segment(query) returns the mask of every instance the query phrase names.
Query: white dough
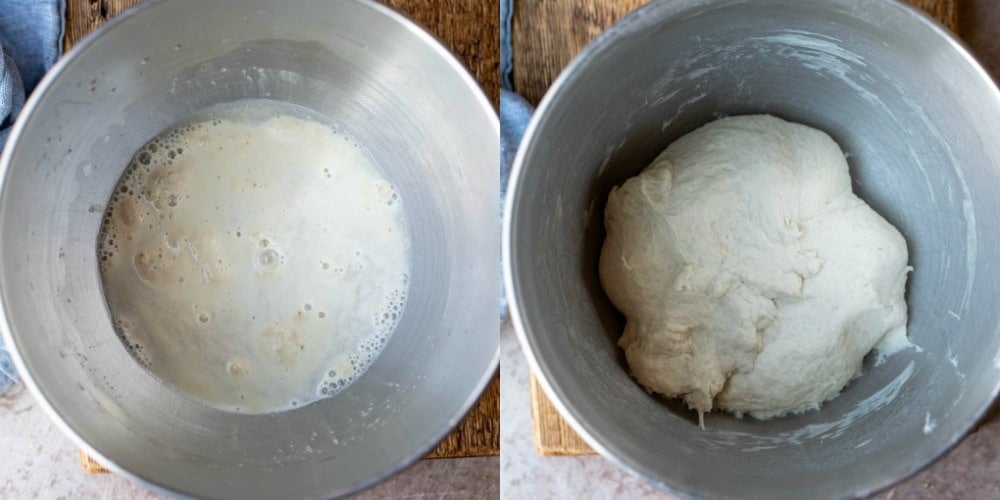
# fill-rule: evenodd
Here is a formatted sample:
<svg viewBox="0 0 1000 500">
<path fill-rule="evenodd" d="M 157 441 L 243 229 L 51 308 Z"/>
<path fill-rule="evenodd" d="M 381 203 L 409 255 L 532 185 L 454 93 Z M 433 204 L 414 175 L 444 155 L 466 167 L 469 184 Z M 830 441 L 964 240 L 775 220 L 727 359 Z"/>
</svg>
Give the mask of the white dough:
<svg viewBox="0 0 1000 500">
<path fill-rule="evenodd" d="M 767 115 L 724 117 L 676 140 L 641 173 L 610 192 L 605 218 L 607 233 L 600 260 L 600 279 L 611 300 L 628 319 L 620 342 L 633 375 L 647 390 L 682 399 L 701 416 L 714 408 L 765 418 L 814 409 L 837 394 L 860 370 L 864 356 L 878 344 L 881 353 L 907 343 L 904 289 L 909 269 L 906 243 L 900 233 L 852 192 L 847 163 L 838 145 L 826 133 Z"/>
</svg>

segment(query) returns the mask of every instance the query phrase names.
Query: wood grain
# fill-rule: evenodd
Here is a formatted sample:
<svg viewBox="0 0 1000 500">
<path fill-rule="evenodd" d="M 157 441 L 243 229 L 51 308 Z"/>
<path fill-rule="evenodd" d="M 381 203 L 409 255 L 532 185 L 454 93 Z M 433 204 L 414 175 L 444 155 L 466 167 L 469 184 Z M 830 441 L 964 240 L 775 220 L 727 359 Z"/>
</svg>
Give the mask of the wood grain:
<svg viewBox="0 0 1000 500">
<path fill-rule="evenodd" d="M 498 456 L 500 452 L 499 443 L 499 412 L 500 380 L 498 374 L 484 392 L 478 403 L 462 421 L 455 430 L 439 443 L 437 447 L 428 454 L 426 458 L 446 458 L 492 456 Z"/>
<path fill-rule="evenodd" d="M 537 105 L 550 85 L 569 62 L 587 45 L 607 28 L 640 6 L 646 4 L 649 0 L 516 0 L 512 28 L 513 52 L 513 81 L 515 90 L 533 104 Z M 958 0 L 908 0 L 913 4 L 924 9 L 954 32 L 958 31 Z"/>
<path fill-rule="evenodd" d="M 404 14 L 436 35 L 467 67 L 493 102 L 495 107 L 499 107 L 499 0 L 381 0 L 386 4 Z M 478 403 L 450 434 L 433 450 L 428 454 L 426 458 L 449 458 L 499 455 L 499 375 L 497 375 L 481 397 Z M 94 30 L 126 9 L 138 4 L 143 0 L 67 0 L 64 48 L 68 50 Z M 81 451 L 80 456 L 81 465 L 87 473 L 104 473 L 109 472 L 95 460 Z"/>
<path fill-rule="evenodd" d="M 940 22 L 955 34 L 959 33 L 959 0 L 907 0 L 912 4 L 922 9 Z"/>
<path fill-rule="evenodd" d="M 566 65 L 587 45 L 607 28 L 643 4 L 648 0 L 515 0 L 512 25 L 513 84 L 515 90 L 533 105 L 537 105 L 548 88 Z"/>
<path fill-rule="evenodd" d="M 594 453 L 587 443 L 578 435 L 560 415 L 555 407 L 542 391 L 535 376 L 529 377 L 531 403 L 533 440 L 536 452 L 542 456 L 566 456 L 590 454 Z"/>
<path fill-rule="evenodd" d="M 79 457 L 82 469 L 87 473 L 94 474 L 98 474 L 109 473 L 110 471 L 82 450 L 79 450 Z"/>
<path fill-rule="evenodd" d="M 405 14 L 438 36 L 442 41 L 467 67 L 483 88 L 495 107 L 499 108 L 499 0 L 379 0 Z"/>
<path fill-rule="evenodd" d="M 107 21 L 127 9 L 140 3 L 143 0 L 66 0 L 66 20 L 64 42 L 64 50 L 67 51 L 74 46 L 88 34 L 99 27 Z"/>
<path fill-rule="evenodd" d="M 513 53 L 513 81 L 515 90 L 536 106 L 548 88 L 562 70 L 582 49 L 611 25 L 640 6 L 646 4 L 648 0 L 515 0 L 512 31 Z M 536 450 L 541 456 L 558 456 L 592 454 L 593 450 L 582 440 L 562 418 L 532 375 L 529 389 L 532 403 L 533 437 Z M 913 4 L 923 9 L 954 32 L 958 32 L 958 0 L 908 0 Z"/>
<path fill-rule="evenodd" d="M 499 107 L 499 0 L 379 0 L 385 4 L 404 14 L 436 35 L 467 67 L 493 102 L 495 107 Z M 126 9 L 138 4 L 143 0 L 68 0 L 64 46 L 67 51 L 91 32 Z"/>
</svg>

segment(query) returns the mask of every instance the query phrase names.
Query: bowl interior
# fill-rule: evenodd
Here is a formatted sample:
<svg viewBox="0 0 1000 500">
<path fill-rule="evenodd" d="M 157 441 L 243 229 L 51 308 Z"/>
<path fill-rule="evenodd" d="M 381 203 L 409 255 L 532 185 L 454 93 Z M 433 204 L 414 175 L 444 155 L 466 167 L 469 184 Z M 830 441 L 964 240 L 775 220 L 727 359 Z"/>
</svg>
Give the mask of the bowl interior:
<svg viewBox="0 0 1000 500">
<path fill-rule="evenodd" d="M 715 496 L 824 496 L 869 493 L 919 469 L 956 441 L 984 411 L 1000 385 L 1000 311 L 992 304 L 1000 292 L 995 273 L 1000 233 L 990 223 L 1000 212 L 1000 147 L 995 131 L 1000 119 L 1000 92 L 967 53 L 925 16 L 897 2 L 839 1 L 661 1 L 617 24 L 571 65 L 547 96 L 522 148 L 507 214 L 507 261 L 516 319 L 524 345 L 545 386 L 568 417 L 597 449 L 632 471 L 674 492 Z M 696 416 L 678 401 L 649 396 L 629 376 L 623 354 L 616 344 L 625 323 L 599 286 L 597 264 L 603 237 L 603 210 L 609 190 L 640 171 L 674 139 L 720 116 L 765 112 L 827 131 L 847 153 L 856 193 L 899 229 L 907 240 L 913 272 L 908 280 L 909 337 L 919 348 L 893 355 L 880 365 L 867 358 L 862 375 L 819 411 L 762 422 L 715 413 L 705 416 L 706 431 L 698 429 Z"/>
<path fill-rule="evenodd" d="M 9 143 L 0 210 L 0 266 L 9 337 L 22 364 L 22 372 L 64 427 L 111 465 L 163 488 L 199 496 L 329 496 L 356 490 L 408 464 L 430 449 L 468 410 L 496 368 L 498 348 L 496 317 L 498 296 L 496 220 L 498 126 L 495 113 L 472 79 L 433 38 L 388 9 L 361 1 L 335 2 L 308 0 L 292 6 L 269 0 L 200 2 L 196 0 L 158 2 L 123 17 L 67 57 L 38 92 Z M 412 256 L 409 300 L 394 336 L 365 375 L 337 396 L 290 412 L 266 415 L 238 415 L 208 408 L 164 386 L 134 362 L 114 334 L 102 295 L 96 257 L 96 238 L 104 205 L 131 156 L 145 142 L 171 124 L 210 105 L 246 98 L 274 99 L 301 105 L 326 115 L 366 146 L 400 193 L 410 233 Z"/>
</svg>

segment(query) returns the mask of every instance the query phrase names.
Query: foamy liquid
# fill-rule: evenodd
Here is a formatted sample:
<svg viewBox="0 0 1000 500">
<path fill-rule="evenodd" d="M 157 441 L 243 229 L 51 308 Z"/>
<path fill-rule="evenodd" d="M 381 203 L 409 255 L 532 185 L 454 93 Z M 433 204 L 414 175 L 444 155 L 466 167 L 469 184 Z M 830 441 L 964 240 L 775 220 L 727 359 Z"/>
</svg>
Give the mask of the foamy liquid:
<svg viewBox="0 0 1000 500">
<path fill-rule="evenodd" d="M 336 394 L 364 372 L 389 338 L 405 305 L 409 269 L 408 240 L 400 201 L 393 185 L 381 174 L 372 157 L 349 135 L 317 120 L 303 109 L 270 101 L 252 100 L 217 107 L 167 130 L 140 149 L 117 185 L 104 216 L 98 247 L 104 292 L 117 333 L 133 356 L 161 381 L 215 408 L 251 413 L 274 412 L 302 405 Z"/>
</svg>

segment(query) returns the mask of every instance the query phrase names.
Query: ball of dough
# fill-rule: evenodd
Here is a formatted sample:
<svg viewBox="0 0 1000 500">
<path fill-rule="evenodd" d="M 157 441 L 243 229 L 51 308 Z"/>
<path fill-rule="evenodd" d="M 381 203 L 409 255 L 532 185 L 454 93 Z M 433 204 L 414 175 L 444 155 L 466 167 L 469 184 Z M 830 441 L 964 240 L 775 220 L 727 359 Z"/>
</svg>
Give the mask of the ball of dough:
<svg viewBox="0 0 1000 500">
<path fill-rule="evenodd" d="M 600 259 L 600 277 L 606 293 L 628 320 L 619 344 L 624 349 L 632 375 L 649 391 L 681 398 L 700 415 L 715 408 L 765 418 L 813 409 L 836 395 L 859 372 L 864 356 L 884 338 L 885 346 L 905 345 L 907 311 L 903 293 L 909 268 L 906 243 L 899 231 L 853 194 L 845 155 L 834 141 L 821 131 L 766 115 L 722 118 L 691 132 L 670 145 L 648 168 L 610 193 L 605 214 L 606 237 Z"/>
</svg>

